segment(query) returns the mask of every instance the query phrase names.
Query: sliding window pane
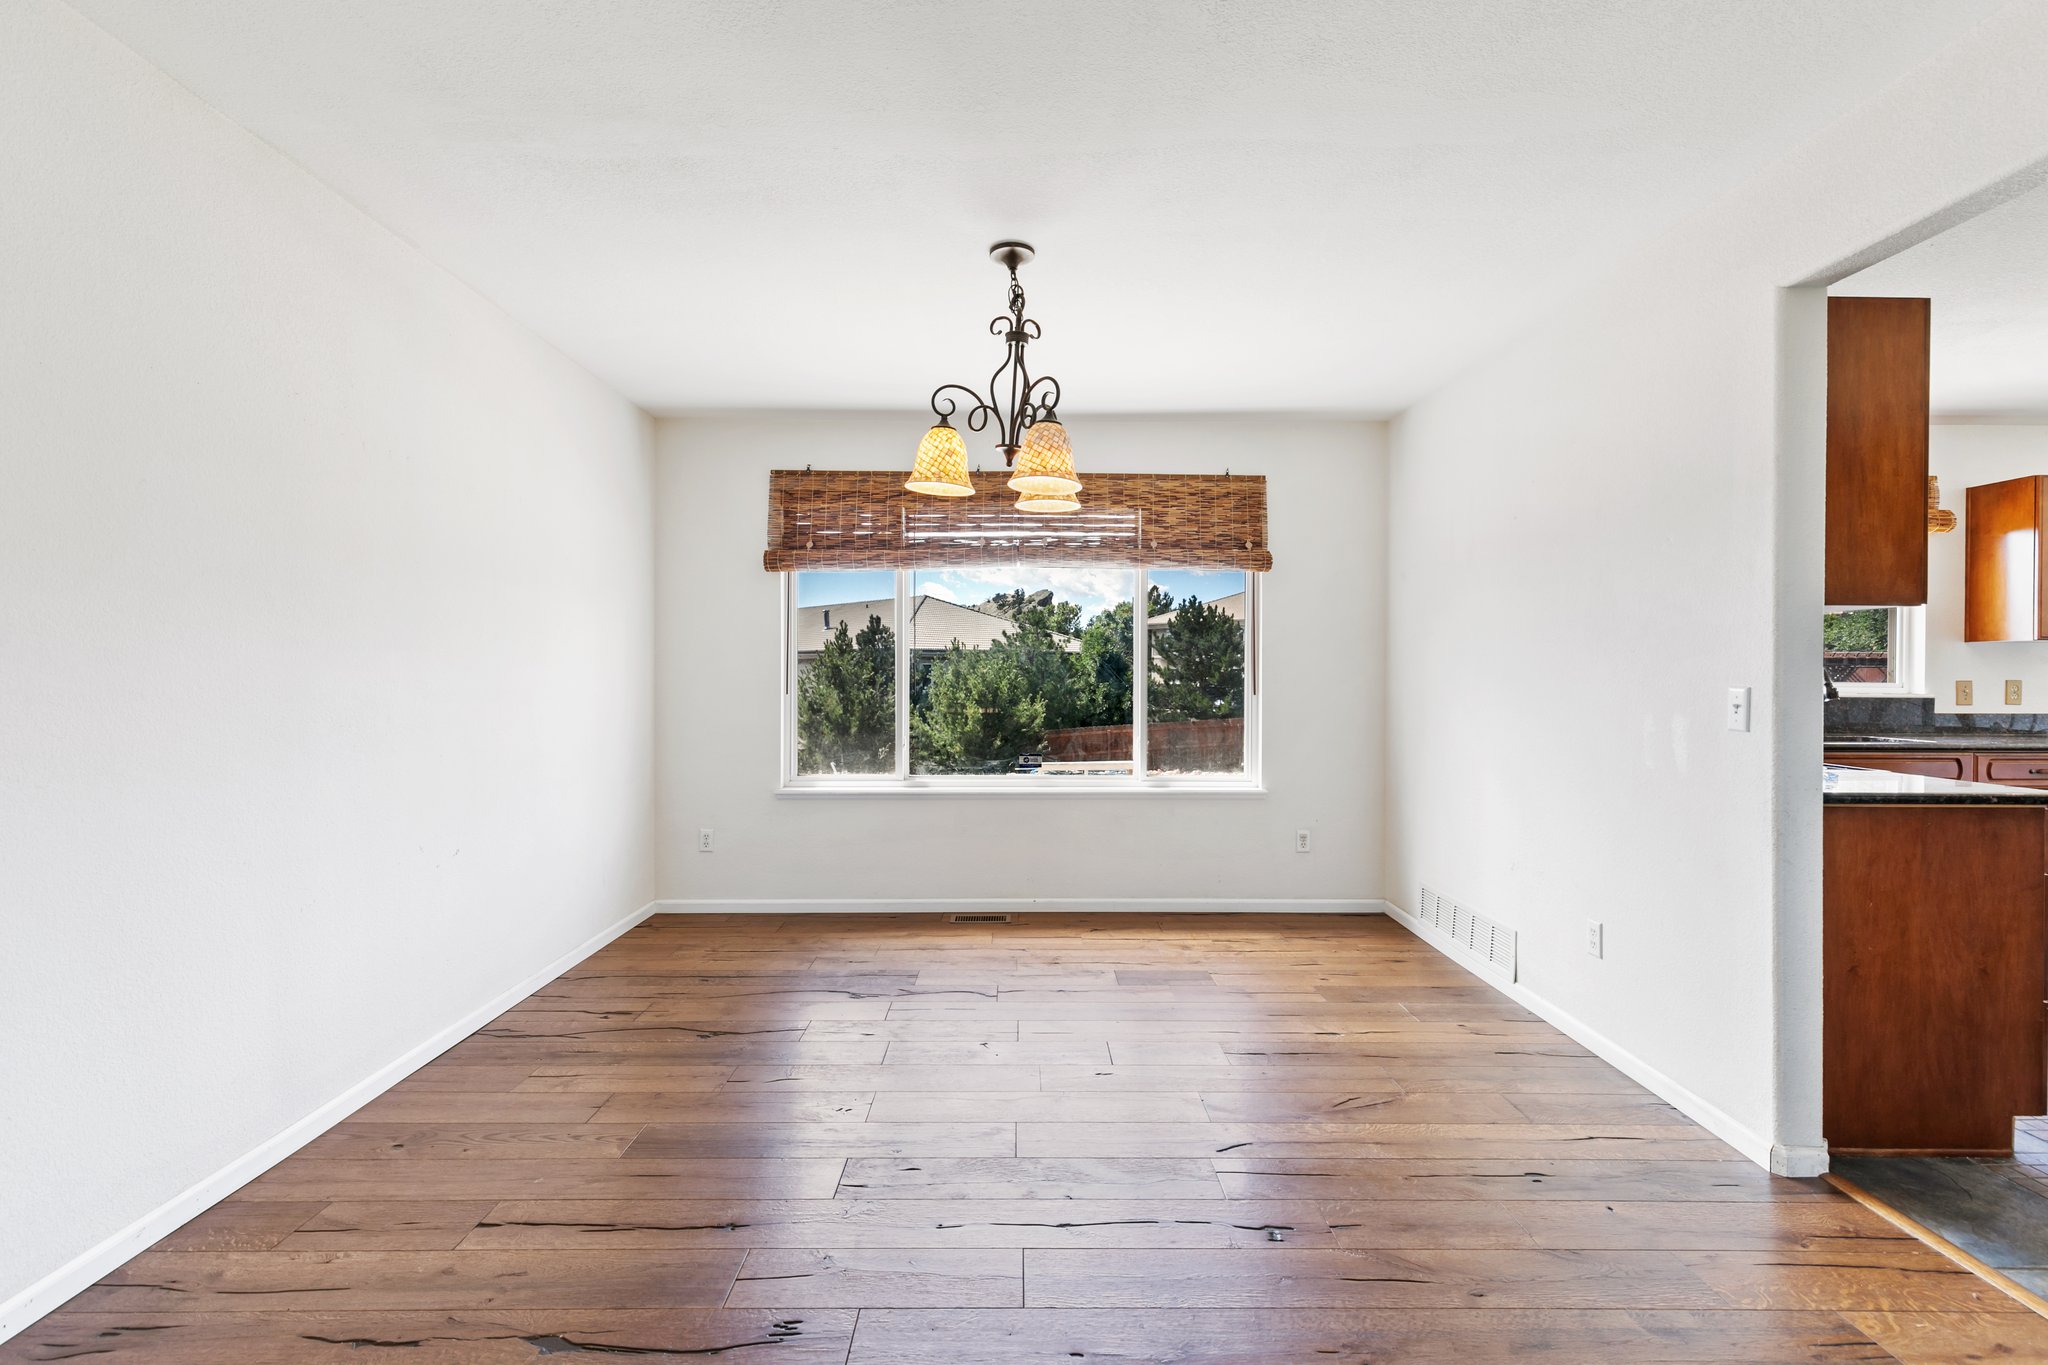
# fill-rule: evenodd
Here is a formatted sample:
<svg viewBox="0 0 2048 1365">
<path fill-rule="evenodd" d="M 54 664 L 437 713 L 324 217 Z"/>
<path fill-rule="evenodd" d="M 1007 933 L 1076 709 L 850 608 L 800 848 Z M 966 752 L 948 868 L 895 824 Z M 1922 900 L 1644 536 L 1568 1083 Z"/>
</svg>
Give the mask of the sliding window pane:
<svg viewBox="0 0 2048 1365">
<path fill-rule="evenodd" d="M 925 570 L 914 573 L 908 607 L 911 771 L 923 775 L 1132 775 L 1133 621 L 1134 571 L 1118 567 L 1020 567 Z"/>
<path fill-rule="evenodd" d="M 795 575 L 796 726 L 797 772 L 803 775 L 862 775 L 895 773 L 896 615 L 894 572 L 875 572 L 800 572 Z"/>
<path fill-rule="evenodd" d="M 1150 663 L 1147 712 L 1147 770 L 1153 775 L 1241 774 L 1245 765 L 1245 695 L 1247 573 L 1241 571 L 1155 570 L 1151 575 L 1148 632 Z"/>
<path fill-rule="evenodd" d="M 1825 611 L 1823 624 L 1824 668 L 1829 682 L 1852 684 L 1888 684 L 1894 682 L 1892 626 L 1894 618 L 1893 609 L 1878 607 Z"/>
</svg>

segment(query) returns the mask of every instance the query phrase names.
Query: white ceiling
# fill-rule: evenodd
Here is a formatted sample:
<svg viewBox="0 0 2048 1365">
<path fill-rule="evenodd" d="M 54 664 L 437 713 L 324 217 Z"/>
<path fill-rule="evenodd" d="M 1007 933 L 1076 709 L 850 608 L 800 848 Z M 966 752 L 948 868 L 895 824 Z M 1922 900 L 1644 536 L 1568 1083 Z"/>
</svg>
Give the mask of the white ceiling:
<svg viewBox="0 0 2048 1365">
<path fill-rule="evenodd" d="M 992 239 L 1019 234 L 1040 248 L 1024 279 L 1045 332 L 1033 358 L 1067 386 L 1065 411 L 1243 410 L 1396 411 L 1520 326 L 1618 251 L 1738 182 L 1992 11 L 1996 0 L 870 0 L 71 0 L 76 7 L 225 113 L 275 145 L 645 407 L 916 407 L 941 380 L 984 381 L 1000 349 L 982 328 L 1001 304 L 1003 279 L 982 253 Z"/>
<path fill-rule="evenodd" d="M 2048 190 L 2036 190 L 1908 249 L 1832 287 L 1831 294 L 1924 297 L 1931 299 L 1931 400 L 1937 418 L 1986 421 L 2048 421 Z"/>
</svg>

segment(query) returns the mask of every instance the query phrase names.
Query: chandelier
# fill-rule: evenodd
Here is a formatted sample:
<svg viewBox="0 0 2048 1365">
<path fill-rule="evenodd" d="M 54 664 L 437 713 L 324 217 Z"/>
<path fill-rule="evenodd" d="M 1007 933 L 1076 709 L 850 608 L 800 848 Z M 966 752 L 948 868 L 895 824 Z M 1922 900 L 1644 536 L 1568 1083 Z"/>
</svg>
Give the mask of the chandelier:
<svg viewBox="0 0 2048 1365">
<path fill-rule="evenodd" d="M 975 492 L 969 473 L 964 439 L 950 419 L 960 411 L 962 394 L 971 403 L 963 419 L 968 429 L 979 432 L 993 424 L 1006 465 L 1014 468 L 1007 486 L 1019 494 L 1017 509 L 1032 513 L 1078 511 L 1082 485 L 1075 474 L 1068 436 L 1056 413 L 1061 387 L 1052 376 L 1031 377 L 1025 361 L 1025 345 L 1041 335 L 1037 322 L 1024 316 L 1026 300 L 1016 271 L 1036 254 L 1028 243 L 1002 240 L 990 247 L 990 257 L 1009 272 L 1008 312 L 991 320 L 988 331 L 1004 340 L 1008 353 L 991 378 L 987 397 L 962 384 L 943 384 L 932 393 L 931 406 L 937 420 L 919 444 L 912 473 L 904 485 L 909 491 L 941 497 L 967 497 Z"/>
</svg>

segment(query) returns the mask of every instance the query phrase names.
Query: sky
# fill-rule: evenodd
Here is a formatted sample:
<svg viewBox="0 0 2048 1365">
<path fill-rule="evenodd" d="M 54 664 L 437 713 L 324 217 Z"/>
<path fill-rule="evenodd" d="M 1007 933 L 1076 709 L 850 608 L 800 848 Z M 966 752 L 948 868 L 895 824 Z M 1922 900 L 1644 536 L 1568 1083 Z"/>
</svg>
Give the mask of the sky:
<svg viewBox="0 0 2048 1365">
<path fill-rule="evenodd" d="M 1135 578 L 1130 570 L 1113 566 L 1073 565 L 918 570 L 913 576 L 912 595 L 924 594 L 965 605 L 977 605 L 999 593 L 1021 588 L 1028 592 L 1050 588 L 1058 599 L 1080 603 L 1085 621 L 1118 602 L 1130 600 Z M 891 598 L 895 592 L 892 571 L 861 571 L 840 573 L 806 572 L 797 574 L 797 604 L 802 607 Z M 1208 602 L 1244 590 L 1244 574 L 1239 570 L 1201 571 L 1160 569 L 1150 572 L 1151 583 L 1179 599 L 1192 595 Z"/>
</svg>

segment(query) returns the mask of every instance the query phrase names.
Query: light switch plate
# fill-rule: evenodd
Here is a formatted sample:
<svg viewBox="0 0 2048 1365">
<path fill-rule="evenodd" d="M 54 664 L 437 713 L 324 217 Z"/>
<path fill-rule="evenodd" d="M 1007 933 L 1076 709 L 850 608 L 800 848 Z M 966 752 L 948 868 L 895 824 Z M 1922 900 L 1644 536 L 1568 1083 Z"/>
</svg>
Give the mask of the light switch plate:
<svg viewBox="0 0 2048 1365">
<path fill-rule="evenodd" d="M 1958 680 L 1955 684 L 1955 694 L 1956 704 L 1963 706 L 1973 705 L 1973 682 L 1969 680 Z"/>
<path fill-rule="evenodd" d="M 2017 706 L 2021 704 L 2022 694 L 2022 680 L 2006 680 L 2004 686 L 2004 701 L 2006 705 Z"/>
<path fill-rule="evenodd" d="M 1746 687 L 1728 688 L 1726 724 L 1728 731 L 1750 731 L 1751 690 Z"/>
</svg>

